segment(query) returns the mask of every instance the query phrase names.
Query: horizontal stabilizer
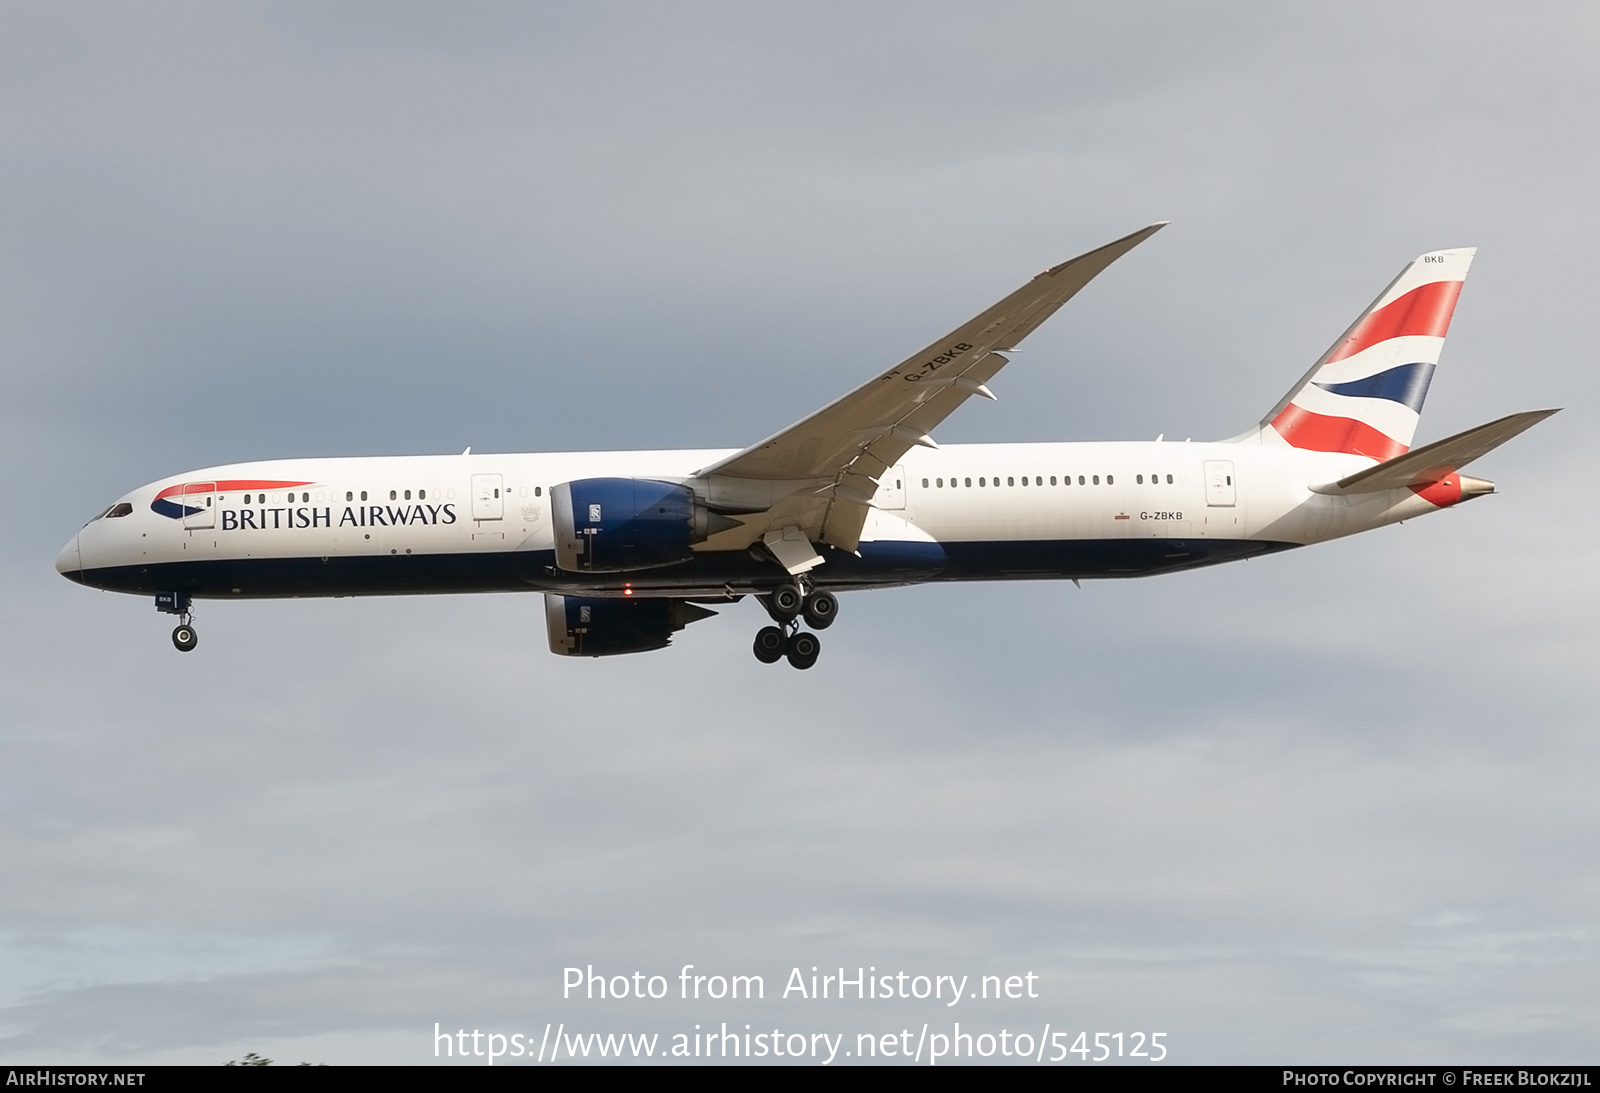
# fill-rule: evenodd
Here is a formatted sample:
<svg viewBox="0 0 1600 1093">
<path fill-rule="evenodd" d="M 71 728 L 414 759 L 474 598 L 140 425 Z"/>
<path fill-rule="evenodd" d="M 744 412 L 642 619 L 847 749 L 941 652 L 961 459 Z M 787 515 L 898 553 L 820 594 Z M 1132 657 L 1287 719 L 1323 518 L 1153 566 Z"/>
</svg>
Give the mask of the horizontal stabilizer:
<svg viewBox="0 0 1600 1093">
<path fill-rule="evenodd" d="M 1439 481 L 1557 412 L 1557 408 L 1516 413 L 1424 446 L 1324 486 L 1315 488 L 1315 492 L 1327 494 L 1369 493 L 1393 489 L 1424 486 Z"/>
</svg>

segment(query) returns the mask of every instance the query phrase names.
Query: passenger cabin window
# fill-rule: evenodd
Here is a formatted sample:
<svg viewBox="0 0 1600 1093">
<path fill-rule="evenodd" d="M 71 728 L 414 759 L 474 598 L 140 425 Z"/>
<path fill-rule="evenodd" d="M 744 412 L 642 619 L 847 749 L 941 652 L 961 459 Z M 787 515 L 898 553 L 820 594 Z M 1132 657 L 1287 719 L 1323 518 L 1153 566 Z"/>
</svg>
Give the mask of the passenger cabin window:
<svg viewBox="0 0 1600 1093">
<path fill-rule="evenodd" d="M 930 480 L 925 477 L 922 481 L 922 487 L 927 489 L 930 485 Z"/>
<path fill-rule="evenodd" d="M 354 496 L 352 491 L 346 491 L 346 501 L 349 502 L 354 500 Z"/>
<path fill-rule="evenodd" d="M 363 502 L 368 500 L 368 491 L 360 491 L 360 498 Z"/>
<path fill-rule="evenodd" d="M 426 491 L 422 489 L 418 489 L 418 500 L 426 500 Z"/>
<path fill-rule="evenodd" d="M 1107 474 L 1107 484 L 1110 485 L 1114 484 L 1114 476 Z"/>
<path fill-rule="evenodd" d="M 390 497 L 391 501 L 397 500 L 397 491 L 391 489 L 390 493 Z"/>
</svg>

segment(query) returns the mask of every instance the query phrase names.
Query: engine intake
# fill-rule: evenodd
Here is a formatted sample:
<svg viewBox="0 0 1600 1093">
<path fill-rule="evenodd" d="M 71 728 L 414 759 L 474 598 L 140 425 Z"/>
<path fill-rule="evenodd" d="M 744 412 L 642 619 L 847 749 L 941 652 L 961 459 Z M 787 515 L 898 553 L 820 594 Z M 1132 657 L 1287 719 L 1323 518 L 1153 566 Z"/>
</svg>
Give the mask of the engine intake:
<svg viewBox="0 0 1600 1093">
<path fill-rule="evenodd" d="M 562 483 L 551 490 L 557 567 L 568 572 L 613 573 L 675 565 L 692 559 L 692 545 L 720 531 L 738 526 L 738 522 L 707 509 L 687 485 L 638 478 L 595 478 Z"/>
<path fill-rule="evenodd" d="M 548 638 L 551 651 L 560 655 L 597 657 L 649 651 L 669 646 L 673 634 L 692 622 L 714 616 L 715 612 L 683 600 L 672 599 L 575 597 L 547 593 L 545 597 Z"/>
</svg>

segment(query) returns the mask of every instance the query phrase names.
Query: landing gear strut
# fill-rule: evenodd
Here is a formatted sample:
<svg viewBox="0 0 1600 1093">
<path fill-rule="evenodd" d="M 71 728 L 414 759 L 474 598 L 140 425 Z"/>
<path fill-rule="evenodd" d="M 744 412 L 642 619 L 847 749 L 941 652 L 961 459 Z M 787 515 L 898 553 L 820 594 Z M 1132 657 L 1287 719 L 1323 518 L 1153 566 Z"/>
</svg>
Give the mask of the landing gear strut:
<svg viewBox="0 0 1600 1093">
<path fill-rule="evenodd" d="M 753 647 L 754 656 L 763 663 L 770 664 L 786 658 L 794 668 L 804 670 L 813 667 L 820 654 L 820 641 L 816 635 L 800 629 L 800 617 L 815 630 L 825 629 L 836 619 L 838 608 L 837 598 L 831 593 L 806 589 L 799 583 L 790 582 L 782 585 L 766 596 L 761 597 L 761 601 L 776 624 L 762 628 L 756 636 Z"/>
</svg>

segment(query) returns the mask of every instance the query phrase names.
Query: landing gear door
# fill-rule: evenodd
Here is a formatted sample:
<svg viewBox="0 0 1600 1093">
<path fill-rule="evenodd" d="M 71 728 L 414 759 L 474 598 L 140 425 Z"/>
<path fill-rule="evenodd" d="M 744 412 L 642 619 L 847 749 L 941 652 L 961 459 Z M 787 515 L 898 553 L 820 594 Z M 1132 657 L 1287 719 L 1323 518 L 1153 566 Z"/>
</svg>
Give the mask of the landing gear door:
<svg viewBox="0 0 1600 1093">
<path fill-rule="evenodd" d="M 179 499 L 184 513 L 182 522 L 185 529 L 193 530 L 214 529 L 216 520 L 215 499 L 216 490 L 215 483 L 185 483 Z"/>
<path fill-rule="evenodd" d="M 502 520 L 504 515 L 504 492 L 501 474 L 478 474 L 471 477 L 472 510 L 472 519 L 476 521 L 495 520 Z"/>
<path fill-rule="evenodd" d="M 1236 491 L 1233 462 L 1229 461 L 1214 460 L 1204 462 L 1203 468 L 1206 488 L 1207 505 L 1211 507 L 1231 507 L 1235 505 Z"/>
<path fill-rule="evenodd" d="M 885 510 L 904 510 L 906 506 L 905 473 L 902 466 L 897 465 L 888 469 L 879 480 L 879 487 L 873 500 L 879 508 Z"/>
</svg>

